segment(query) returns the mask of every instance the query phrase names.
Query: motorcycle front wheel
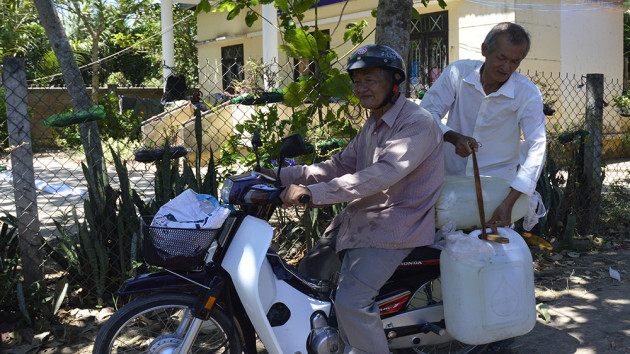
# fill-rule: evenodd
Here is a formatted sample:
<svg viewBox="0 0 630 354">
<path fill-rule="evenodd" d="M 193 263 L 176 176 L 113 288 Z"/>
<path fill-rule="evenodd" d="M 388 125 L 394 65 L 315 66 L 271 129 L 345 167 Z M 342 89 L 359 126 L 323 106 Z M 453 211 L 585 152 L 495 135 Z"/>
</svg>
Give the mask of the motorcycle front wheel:
<svg viewBox="0 0 630 354">
<path fill-rule="evenodd" d="M 182 342 L 190 319 L 190 310 L 195 303 L 197 297 L 190 295 L 165 293 L 151 295 L 137 299 L 124 306 L 113 315 L 99 331 L 93 349 L 93 354 L 116 353 L 173 353 Z M 242 340 L 237 327 L 221 308 L 215 306 L 208 321 L 204 321 L 192 345 L 190 353 L 242 353 Z"/>
</svg>

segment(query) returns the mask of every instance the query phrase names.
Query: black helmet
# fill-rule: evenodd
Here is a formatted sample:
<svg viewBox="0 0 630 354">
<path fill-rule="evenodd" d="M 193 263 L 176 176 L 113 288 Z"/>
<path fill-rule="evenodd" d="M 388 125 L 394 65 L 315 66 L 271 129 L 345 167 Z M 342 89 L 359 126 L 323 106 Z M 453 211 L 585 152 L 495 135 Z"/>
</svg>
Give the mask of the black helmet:
<svg viewBox="0 0 630 354">
<path fill-rule="evenodd" d="M 351 74 L 352 70 L 363 68 L 380 67 L 387 68 L 401 75 L 400 83 L 405 80 L 405 69 L 403 59 L 398 53 L 388 46 L 379 44 L 371 44 L 360 48 L 351 56 L 345 69 L 347 71 Z"/>
</svg>

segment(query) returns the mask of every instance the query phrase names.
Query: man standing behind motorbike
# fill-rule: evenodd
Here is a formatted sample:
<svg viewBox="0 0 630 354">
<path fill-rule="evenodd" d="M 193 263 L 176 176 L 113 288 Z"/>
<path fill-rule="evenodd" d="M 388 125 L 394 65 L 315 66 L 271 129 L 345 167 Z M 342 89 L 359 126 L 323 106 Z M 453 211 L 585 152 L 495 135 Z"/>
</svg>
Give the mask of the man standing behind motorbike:
<svg viewBox="0 0 630 354">
<path fill-rule="evenodd" d="M 510 192 L 492 214 L 487 225 L 499 227 L 510 225 L 513 205 L 522 193 L 534 198 L 539 198 L 534 190 L 544 164 L 546 145 L 546 132 L 542 96 L 537 86 L 516 70 L 529 51 L 531 43 L 529 35 L 522 26 L 506 21 L 493 27 L 482 42 L 481 51 L 486 61 L 462 60 L 450 64 L 426 93 L 421 102 L 421 106 L 430 112 L 444 133 L 444 140 L 450 143 L 444 148 L 446 175 L 473 175 L 471 156 L 474 148 L 478 157 L 480 175 L 502 178 L 510 182 Z M 544 215 L 544 206 L 541 213 L 532 209 L 524 220 L 523 227 L 528 230 L 536 224 L 539 216 Z M 490 350 L 499 351 L 510 344 L 511 339 L 490 344 Z M 529 208 L 534 209 L 543 204 L 534 199 Z M 440 122 L 448 112 L 448 120 L 446 126 Z M 524 143 L 520 141 L 522 132 Z"/>
<path fill-rule="evenodd" d="M 336 234 L 336 252 L 344 251 L 335 303 L 336 314 L 346 353 L 389 353 L 388 346 L 378 308 L 374 300 L 379 290 L 413 248 L 433 244 L 435 229 L 434 205 L 438 198 L 443 182 L 442 131 L 429 113 L 404 97 L 398 90 L 405 77 L 403 59 L 392 49 L 383 45 L 369 45 L 359 49 L 349 60 L 346 69 L 352 80 L 354 93 L 358 98 L 362 107 L 370 110 L 370 115 L 356 137 L 350 141 L 344 150 L 323 162 L 308 166 L 294 166 L 281 170 L 281 179 L 287 187 L 280 196 L 285 206 L 298 205 L 300 196 L 308 195 L 313 206 L 350 202 L 347 206 L 333 221 L 326 231 L 327 235 Z"/>
<path fill-rule="evenodd" d="M 486 61 L 462 60 L 450 64 L 425 94 L 420 105 L 432 114 L 444 133 L 444 141 L 451 143 L 444 146 L 446 175 L 473 175 L 472 160 L 470 156 L 475 148 L 481 175 L 502 178 L 510 182 L 511 191 L 493 213 L 488 225 L 498 227 L 511 225 L 511 211 L 518 197 L 523 193 L 530 196 L 534 195 L 536 184 L 544 164 L 546 145 L 546 132 L 542 96 L 537 86 L 516 70 L 531 48 L 529 35 L 523 27 L 514 23 L 504 22 L 492 27 L 480 49 Z M 448 120 L 446 126 L 440 122 L 448 112 Z M 536 219 L 528 222 L 532 226 L 536 223 Z M 521 132 L 525 140 L 521 144 Z"/>
</svg>

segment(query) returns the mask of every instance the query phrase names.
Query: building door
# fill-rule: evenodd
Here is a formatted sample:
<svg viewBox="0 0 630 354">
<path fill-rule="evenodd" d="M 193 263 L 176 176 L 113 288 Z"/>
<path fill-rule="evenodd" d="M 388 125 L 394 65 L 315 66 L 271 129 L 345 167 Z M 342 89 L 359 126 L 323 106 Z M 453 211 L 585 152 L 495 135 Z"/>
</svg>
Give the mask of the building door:
<svg viewBox="0 0 630 354">
<path fill-rule="evenodd" d="M 410 39 L 408 65 L 407 72 L 408 78 L 407 82 L 408 90 L 412 97 L 417 97 L 419 91 L 428 89 L 435 81 L 442 71 L 448 64 L 448 11 L 421 15 L 419 20 L 412 20 Z"/>
<path fill-rule="evenodd" d="M 240 45 L 227 46 L 221 48 L 222 79 L 223 90 L 231 94 L 234 94 L 234 88 L 232 84 L 235 81 L 242 81 L 243 79 L 244 56 L 243 45 L 239 44 Z"/>
</svg>

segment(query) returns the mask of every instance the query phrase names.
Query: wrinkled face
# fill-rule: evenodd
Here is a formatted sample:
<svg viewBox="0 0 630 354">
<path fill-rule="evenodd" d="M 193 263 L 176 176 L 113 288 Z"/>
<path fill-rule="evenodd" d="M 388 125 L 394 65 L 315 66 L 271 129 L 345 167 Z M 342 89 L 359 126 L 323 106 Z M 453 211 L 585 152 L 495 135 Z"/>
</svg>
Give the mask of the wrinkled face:
<svg viewBox="0 0 630 354">
<path fill-rule="evenodd" d="M 362 107 L 373 110 L 378 108 L 385 99 L 392 87 L 391 79 L 388 79 L 383 73 L 381 68 L 361 68 L 353 71 L 353 87 L 354 93 L 359 99 Z"/>
<path fill-rule="evenodd" d="M 510 76 L 514 73 L 519 66 L 524 56 L 527 45 L 526 43 L 516 45 L 510 42 L 507 35 L 503 34 L 498 37 L 497 39 L 495 48 L 493 52 L 488 52 L 488 47 L 484 44 L 482 44 L 482 55 L 486 58 L 484 66 L 484 78 L 488 84 L 501 84 L 508 80 Z"/>
</svg>

